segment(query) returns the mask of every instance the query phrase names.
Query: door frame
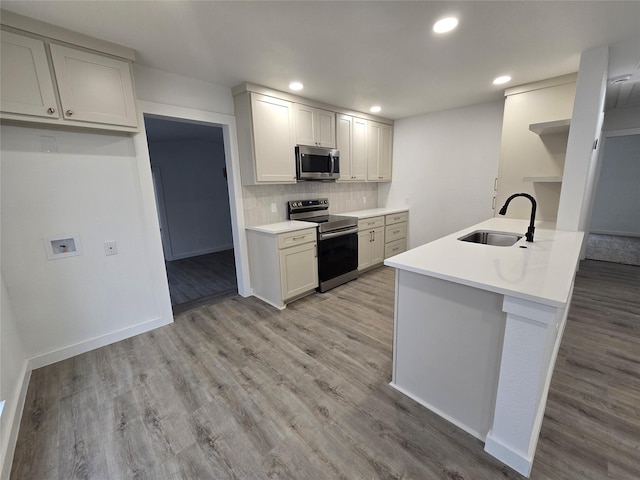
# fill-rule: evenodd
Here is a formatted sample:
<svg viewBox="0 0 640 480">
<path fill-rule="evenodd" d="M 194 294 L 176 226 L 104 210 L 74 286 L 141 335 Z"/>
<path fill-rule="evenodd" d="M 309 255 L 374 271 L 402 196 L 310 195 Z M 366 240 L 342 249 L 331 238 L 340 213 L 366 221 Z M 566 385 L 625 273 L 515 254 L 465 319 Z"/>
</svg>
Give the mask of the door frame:
<svg viewBox="0 0 640 480">
<path fill-rule="evenodd" d="M 229 200 L 238 292 L 243 298 L 252 295 L 250 284 L 248 253 L 244 214 L 236 129 L 235 116 L 231 115 L 199 110 L 154 102 L 138 100 L 141 131 L 133 136 L 141 185 L 144 213 L 148 226 L 150 247 L 154 250 L 151 254 L 156 258 L 152 260 L 156 268 L 161 267 L 167 298 L 170 306 L 169 295 L 161 236 L 151 169 L 151 162 L 148 147 L 146 131 L 144 127 L 144 116 L 152 117 L 174 121 L 222 127 L 223 132 L 224 150 L 228 181 Z"/>
</svg>

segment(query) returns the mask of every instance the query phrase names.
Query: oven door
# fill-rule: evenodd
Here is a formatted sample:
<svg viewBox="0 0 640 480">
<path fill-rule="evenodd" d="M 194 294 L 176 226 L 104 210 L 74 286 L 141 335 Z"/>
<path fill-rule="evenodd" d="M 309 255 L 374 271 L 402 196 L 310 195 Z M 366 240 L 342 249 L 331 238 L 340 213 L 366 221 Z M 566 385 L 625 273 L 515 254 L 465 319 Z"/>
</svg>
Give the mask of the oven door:
<svg viewBox="0 0 640 480">
<path fill-rule="evenodd" d="M 319 234 L 318 249 L 318 270 L 320 285 L 320 291 L 324 291 L 352 279 L 357 278 L 358 258 L 358 243 L 357 226 L 340 231 L 323 233 Z"/>
</svg>

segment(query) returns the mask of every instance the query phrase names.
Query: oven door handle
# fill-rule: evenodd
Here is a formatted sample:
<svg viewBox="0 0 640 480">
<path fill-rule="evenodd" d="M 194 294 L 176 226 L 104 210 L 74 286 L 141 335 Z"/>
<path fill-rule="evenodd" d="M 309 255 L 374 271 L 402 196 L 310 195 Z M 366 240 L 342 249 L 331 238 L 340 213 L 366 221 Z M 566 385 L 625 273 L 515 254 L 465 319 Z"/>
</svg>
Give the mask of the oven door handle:
<svg viewBox="0 0 640 480">
<path fill-rule="evenodd" d="M 323 233 L 319 234 L 319 239 L 320 241 L 338 237 L 355 233 L 359 232 L 358 231 L 358 226 L 343 230 L 337 232 L 333 232 Z"/>
</svg>

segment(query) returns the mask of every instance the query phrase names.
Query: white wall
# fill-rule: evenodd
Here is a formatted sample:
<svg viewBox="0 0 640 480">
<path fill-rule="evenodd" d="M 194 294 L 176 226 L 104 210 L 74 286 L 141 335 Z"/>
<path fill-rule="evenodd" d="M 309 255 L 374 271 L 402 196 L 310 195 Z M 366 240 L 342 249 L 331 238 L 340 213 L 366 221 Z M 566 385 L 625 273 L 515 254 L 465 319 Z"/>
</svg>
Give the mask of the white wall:
<svg viewBox="0 0 640 480">
<path fill-rule="evenodd" d="M 614 109 L 606 112 L 602 130 L 606 132 L 640 128 L 640 106 L 632 107 Z"/>
<path fill-rule="evenodd" d="M 21 339 L 16 326 L 17 322 L 5 284 L 4 277 L 0 275 L 1 285 L 0 344 L 0 399 L 5 401 L 0 422 L 0 478 L 8 478 L 16 442 L 24 398 L 26 394 L 26 384 L 29 378 L 26 360 Z"/>
<path fill-rule="evenodd" d="M 626 135 L 606 138 L 603 147 L 602 163 L 593 206 L 590 231 L 594 233 L 640 236 L 640 135 Z"/>
<path fill-rule="evenodd" d="M 220 86 L 194 79 L 134 64 L 133 68 L 137 99 L 177 106 L 198 110 L 234 115 L 233 99 L 230 88 Z"/>
<path fill-rule="evenodd" d="M 176 141 L 148 142 L 153 170 L 159 169 L 167 225 L 165 225 L 170 241 L 170 251 L 165 251 L 165 258 L 169 261 L 233 248 L 227 181 L 223 174 L 225 166 L 224 144 L 210 141 L 192 140 L 188 141 Z"/>
<path fill-rule="evenodd" d="M 494 194 L 494 183 L 498 170 L 504 103 L 500 101 L 398 120 L 394 125 L 393 181 L 389 184 L 379 184 L 379 206 L 410 206 L 408 248 L 415 247 L 484 220 L 493 216 L 492 201 Z"/>
<path fill-rule="evenodd" d="M 108 335 L 123 338 L 171 321 L 163 316 L 160 308 L 162 292 L 156 291 L 148 250 L 149 241 L 143 228 L 146 223 L 140 201 L 140 186 L 131 137 L 9 126 L 2 126 L 2 269 L 15 312 L 20 321 L 18 328 L 27 357 L 35 357 L 34 366 L 45 364 L 112 341 Z M 83 252 L 78 256 L 48 260 L 43 239 L 56 234 L 78 234 Z M 118 255 L 105 256 L 103 243 L 109 240 L 117 241 Z M 56 152 L 43 153 L 42 141 L 46 138 L 57 145 Z"/>
<path fill-rule="evenodd" d="M 557 219 L 558 230 L 577 231 L 587 231 L 593 194 L 593 188 L 597 169 L 599 150 L 593 148 L 594 141 L 600 137 L 604 118 L 604 103 L 606 90 L 608 67 L 608 46 L 595 48 L 582 53 L 576 85 L 576 92 L 568 141 L 563 180 Z M 597 142 L 600 149 L 601 142 Z"/>
</svg>

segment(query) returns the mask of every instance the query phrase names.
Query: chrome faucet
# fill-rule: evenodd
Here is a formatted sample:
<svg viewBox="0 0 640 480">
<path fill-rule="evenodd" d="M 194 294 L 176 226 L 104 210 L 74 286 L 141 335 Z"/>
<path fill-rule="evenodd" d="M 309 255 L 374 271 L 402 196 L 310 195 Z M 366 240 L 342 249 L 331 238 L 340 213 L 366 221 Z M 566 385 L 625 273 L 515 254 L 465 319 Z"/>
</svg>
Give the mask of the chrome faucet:
<svg viewBox="0 0 640 480">
<path fill-rule="evenodd" d="M 527 242 L 533 242 L 534 232 L 535 228 L 534 226 L 537 204 L 535 199 L 530 195 L 526 193 L 517 193 L 510 196 L 502 207 L 499 212 L 500 215 L 505 215 L 509 204 L 513 199 L 520 196 L 528 198 L 531 201 L 532 205 L 530 220 L 527 232 L 525 235 Z"/>
</svg>

